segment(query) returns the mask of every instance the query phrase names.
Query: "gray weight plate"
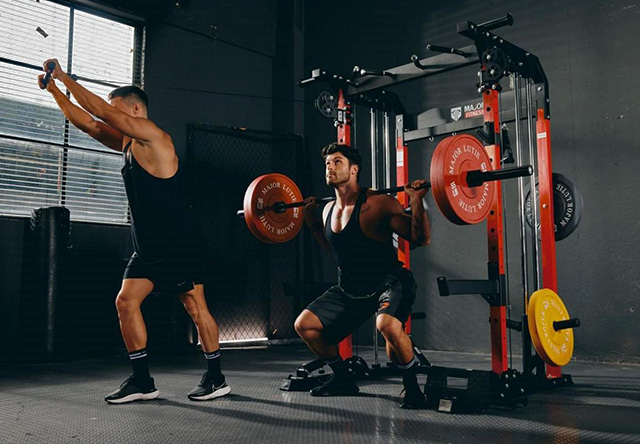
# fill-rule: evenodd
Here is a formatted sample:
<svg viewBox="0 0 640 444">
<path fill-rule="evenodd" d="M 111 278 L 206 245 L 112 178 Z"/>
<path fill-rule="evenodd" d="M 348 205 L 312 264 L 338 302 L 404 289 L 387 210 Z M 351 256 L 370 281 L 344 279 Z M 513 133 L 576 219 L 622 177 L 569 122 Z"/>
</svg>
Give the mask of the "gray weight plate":
<svg viewBox="0 0 640 444">
<path fill-rule="evenodd" d="M 554 222 L 555 240 L 559 241 L 569 236 L 578 226 L 582 216 L 583 200 L 581 195 L 575 184 L 562 174 L 552 172 L 553 188 Z M 527 186 L 525 202 L 525 211 L 528 229 L 532 226 L 533 213 L 530 188 Z M 540 228 L 538 225 L 538 237 L 540 240 Z M 536 194 L 538 191 L 536 186 Z"/>
</svg>

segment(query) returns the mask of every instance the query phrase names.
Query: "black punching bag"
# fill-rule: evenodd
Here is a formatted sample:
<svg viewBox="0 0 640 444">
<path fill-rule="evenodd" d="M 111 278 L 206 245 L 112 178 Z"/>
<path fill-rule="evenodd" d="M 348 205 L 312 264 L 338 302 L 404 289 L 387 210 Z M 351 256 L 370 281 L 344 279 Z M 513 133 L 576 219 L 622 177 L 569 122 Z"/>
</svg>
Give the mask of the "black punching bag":
<svg viewBox="0 0 640 444">
<path fill-rule="evenodd" d="M 56 350 L 56 308 L 59 298 L 62 269 L 70 237 L 70 214 L 68 209 L 64 207 L 45 207 L 32 211 L 30 226 L 24 253 L 26 263 L 24 279 L 25 284 L 21 306 L 21 335 L 27 348 L 26 353 L 33 353 L 35 357 L 44 352 L 47 357 L 53 355 Z"/>
</svg>

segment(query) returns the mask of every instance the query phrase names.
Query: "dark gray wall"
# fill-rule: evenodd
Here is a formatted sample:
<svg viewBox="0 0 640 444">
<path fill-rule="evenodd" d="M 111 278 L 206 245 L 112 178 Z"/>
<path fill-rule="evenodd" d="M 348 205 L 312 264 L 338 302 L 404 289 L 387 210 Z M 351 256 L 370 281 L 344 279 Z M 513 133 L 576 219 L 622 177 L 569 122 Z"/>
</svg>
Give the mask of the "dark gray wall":
<svg viewBox="0 0 640 444">
<path fill-rule="evenodd" d="M 69 249 L 65 250 L 58 263 L 56 310 L 54 348 L 57 356 L 87 356 L 122 347 L 114 303 L 124 268 L 132 250 L 129 227 L 109 226 L 72 222 Z M 2 217 L 0 221 L 0 308 L 3 320 L 0 324 L 0 361 L 27 358 L 43 359 L 44 334 L 34 332 L 41 327 L 29 325 L 28 320 L 32 313 L 44 312 L 46 303 L 35 294 L 24 294 L 36 278 L 31 272 L 31 265 L 39 261 L 37 249 L 29 247 L 29 219 Z"/>
<path fill-rule="evenodd" d="M 464 1 L 438 2 L 399 1 L 395 2 L 350 2 L 347 10 L 343 2 L 327 1 L 306 4 L 306 73 L 317 67 L 347 75 L 355 64 L 372 69 L 382 69 L 408 63 L 411 53 L 426 57 L 425 44 L 432 43 L 461 48 L 472 43 L 456 33 L 456 23 L 468 20 L 477 24 L 512 12 L 516 25 L 494 32 L 539 57 L 549 79 L 552 111 L 551 130 L 553 169 L 566 175 L 580 188 L 585 205 L 582 223 L 573 235 L 557 244 L 559 293 L 573 316 L 580 317 L 584 326 L 576 330 L 576 358 L 636 362 L 640 353 L 640 326 L 637 309 L 640 292 L 637 210 L 640 198 L 634 191 L 639 163 L 637 122 L 640 88 L 635 75 L 640 68 L 637 45 L 640 6 L 621 1 L 495 1 L 476 2 Z M 441 274 L 450 278 L 486 278 L 486 237 L 484 225 L 461 227 L 452 225 L 435 211 L 431 246 L 413 252 L 412 267 L 420 286 L 415 311 L 427 311 L 427 320 L 414 323 L 414 337 L 421 347 L 465 351 L 489 351 L 488 304 L 478 296 L 439 297 L 434 279 Z M 476 98 L 476 67 L 396 88 L 408 112 L 413 113 Z M 523 309 L 515 184 L 512 180 L 506 187 L 509 260 L 512 318 L 519 319 Z M 332 124 L 313 113 L 311 104 L 307 104 L 305 135 L 317 165 L 311 173 L 318 196 L 330 193 L 322 181 L 322 164 L 313 151 L 336 138 Z M 428 166 L 436 141 L 410 144 L 411 177 L 427 177 Z M 368 117 L 365 110 L 358 145 L 367 158 L 369 144 L 366 136 Z M 326 257 L 323 263 L 326 277 L 331 279 L 333 263 Z M 307 100 L 311 101 L 322 87 L 308 87 Z M 515 353 L 520 351 L 518 335 L 512 337 Z"/>
<path fill-rule="evenodd" d="M 0 356 L 6 351 L 18 333 L 18 315 L 21 287 L 21 281 L 23 254 L 24 221 L 18 219 L 0 218 L 0 309 L 3 314 L 3 320 L 0 324 Z"/>
<path fill-rule="evenodd" d="M 190 0 L 178 9 L 172 8 L 163 20 L 152 19 L 147 24 L 145 62 L 145 88 L 150 97 L 151 118 L 172 135 L 180 155 L 184 154 L 187 122 L 284 132 L 301 132 L 302 120 L 294 117 L 295 98 L 302 94 L 294 86 L 294 70 L 301 71 L 302 32 L 301 28 L 302 6 L 292 0 L 274 2 L 253 0 L 225 1 Z"/>
</svg>

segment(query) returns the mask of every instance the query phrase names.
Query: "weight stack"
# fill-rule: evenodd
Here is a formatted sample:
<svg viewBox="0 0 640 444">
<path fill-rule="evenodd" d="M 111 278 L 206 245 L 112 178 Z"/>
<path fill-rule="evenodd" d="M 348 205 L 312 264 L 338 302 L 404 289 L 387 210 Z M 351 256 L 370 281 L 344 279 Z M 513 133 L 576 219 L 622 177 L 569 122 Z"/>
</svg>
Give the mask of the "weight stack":
<svg viewBox="0 0 640 444">
<path fill-rule="evenodd" d="M 20 317 L 19 328 L 22 351 L 28 357 L 38 360 L 52 356 L 57 351 L 58 345 L 57 324 L 60 317 L 59 309 L 62 276 L 64 275 L 63 265 L 67 254 L 70 237 L 70 211 L 64 207 L 44 207 L 32 211 L 29 228 L 25 231 L 23 274 L 23 288 L 20 304 Z"/>
</svg>

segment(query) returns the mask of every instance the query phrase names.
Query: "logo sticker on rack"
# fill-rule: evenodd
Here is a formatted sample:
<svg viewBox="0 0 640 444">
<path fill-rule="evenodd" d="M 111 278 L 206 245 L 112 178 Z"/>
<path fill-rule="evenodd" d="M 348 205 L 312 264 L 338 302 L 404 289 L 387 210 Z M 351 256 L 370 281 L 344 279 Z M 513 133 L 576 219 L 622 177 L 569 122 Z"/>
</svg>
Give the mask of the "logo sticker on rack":
<svg viewBox="0 0 640 444">
<path fill-rule="evenodd" d="M 458 121 L 462 115 L 462 107 L 456 107 L 451 109 L 451 116 L 454 121 Z"/>
</svg>

